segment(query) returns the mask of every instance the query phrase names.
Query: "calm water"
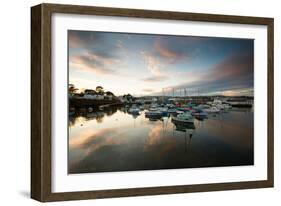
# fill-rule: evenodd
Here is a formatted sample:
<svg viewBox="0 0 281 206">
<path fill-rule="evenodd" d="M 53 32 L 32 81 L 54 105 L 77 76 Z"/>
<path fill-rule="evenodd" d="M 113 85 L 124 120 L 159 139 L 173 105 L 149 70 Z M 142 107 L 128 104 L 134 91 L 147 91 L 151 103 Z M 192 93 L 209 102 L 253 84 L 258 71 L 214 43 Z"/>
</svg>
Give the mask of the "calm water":
<svg viewBox="0 0 281 206">
<path fill-rule="evenodd" d="M 151 121 L 144 116 L 144 111 L 138 116 L 133 116 L 127 113 L 125 108 L 116 108 L 109 110 L 70 116 L 69 129 L 69 173 L 79 173 L 136 170 L 171 169 L 180 168 L 208 167 L 225 166 L 253 165 L 253 146 L 254 141 L 253 134 L 253 112 L 249 109 L 233 109 L 229 112 L 214 116 L 210 115 L 207 119 L 200 121 L 195 119 L 194 124 L 184 128 L 180 126 L 175 126 L 171 121 L 171 117 L 165 117 L 159 120 Z"/>
</svg>

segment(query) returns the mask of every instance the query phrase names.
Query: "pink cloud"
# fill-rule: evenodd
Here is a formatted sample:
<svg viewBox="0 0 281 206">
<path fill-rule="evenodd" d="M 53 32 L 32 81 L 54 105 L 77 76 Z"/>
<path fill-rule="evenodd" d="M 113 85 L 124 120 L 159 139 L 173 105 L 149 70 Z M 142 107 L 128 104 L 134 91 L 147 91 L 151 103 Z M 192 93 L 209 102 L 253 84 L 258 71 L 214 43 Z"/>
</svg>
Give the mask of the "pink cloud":
<svg viewBox="0 0 281 206">
<path fill-rule="evenodd" d="M 115 58 L 105 56 L 91 52 L 92 53 L 88 52 L 86 54 L 82 55 L 74 55 L 70 57 L 70 64 L 71 64 L 77 68 L 80 69 L 98 74 L 111 74 L 116 72 L 110 68 L 113 65 L 119 63 L 119 60 Z"/>
</svg>

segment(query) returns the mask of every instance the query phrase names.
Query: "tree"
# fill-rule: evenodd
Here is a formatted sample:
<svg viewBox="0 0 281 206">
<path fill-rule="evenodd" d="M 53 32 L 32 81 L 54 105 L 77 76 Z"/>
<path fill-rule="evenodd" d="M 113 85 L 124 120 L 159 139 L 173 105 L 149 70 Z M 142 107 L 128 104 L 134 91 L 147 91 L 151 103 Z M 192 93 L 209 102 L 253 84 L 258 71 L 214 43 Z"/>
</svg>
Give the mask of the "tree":
<svg viewBox="0 0 281 206">
<path fill-rule="evenodd" d="M 101 95 L 105 94 L 104 93 L 104 90 L 102 86 L 97 86 L 96 88 L 96 92 Z"/>
<path fill-rule="evenodd" d="M 116 96 L 110 91 L 105 92 L 106 95 L 109 96 Z"/>
<path fill-rule="evenodd" d="M 95 90 L 91 89 L 85 89 L 84 94 L 96 95 L 97 93 Z"/>
<path fill-rule="evenodd" d="M 77 87 L 76 89 L 74 84 L 70 84 L 69 83 L 68 90 L 71 95 L 75 94 L 78 89 Z"/>
</svg>

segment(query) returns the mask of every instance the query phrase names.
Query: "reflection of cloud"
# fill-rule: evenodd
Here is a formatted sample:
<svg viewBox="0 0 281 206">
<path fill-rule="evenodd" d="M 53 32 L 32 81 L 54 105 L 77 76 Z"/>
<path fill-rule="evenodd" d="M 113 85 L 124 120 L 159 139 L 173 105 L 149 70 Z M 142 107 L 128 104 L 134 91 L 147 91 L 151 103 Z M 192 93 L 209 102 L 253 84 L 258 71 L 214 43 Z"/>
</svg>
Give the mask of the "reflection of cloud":
<svg viewBox="0 0 281 206">
<path fill-rule="evenodd" d="M 222 121 L 220 122 L 216 120 L 209 119 L 207 124 L 205 126 L 209 134 L 212 134 L 212 137 L 220 140 L 228 144 L 229 145 L 233 145 L 236 147 L 247 148 L 251 148 L 253 147 L 253 124 L 252 126 L 253 121 L 247 121 L 247 125 L 243 120 L 241 123 L 241 118 L 243 118 L 243 116 L 237 116 L 235 122 Z M 251 137 L 249 138 L 244 138 L 246 137 Z M 252 128 L 252 129 L 249 129 L 249 127 Z M 223 135 L 226 134 L 228 135 Z"/>
<path fill-rule="evenodd" d="M 74 137 L 70 138 L 69 143 L 69 148 L 71 153 L 74 154 L 77 152 L 80 153 L 78 157 L 73 158 L 69 163 L 70 164 L 69 168 L 75 169 L 78 165 L 80 167 L 84 160 L 90 157 L 93 153 L 102 148 L 104 148 L 108 146 L 119 145 L 124 144 L 128 142 L 128 139 L 122 128 L 118 127 L 119 128 L 107 128 L 94 131 L 91 129 L 85 131 L 81 133 L 76 137 Z"/>
<path fill-rule="evenodd" d="M 153 145 L 158 144 L 161 142 L 161 133 L 163 129 L 162 124 L 159 124 L 153 127 L 152 128 L 149 132 L 148 137 L 146 139 L 145 144 L 145 148 L 146 148 Z"/>
<path fill-rule="evenodd" d="M 125 138 L 119 138 L 122 137 L 122 133 L 120 128 L 107 128 L 105 129 L 101 129 L 96 131 L 90 130 L 88 130 L 80 134 L 79 136 L 71 138 L 69 141 L 69 145 L 70 149 L 79 149 L 83 150 L 87 154 L 88 154 L 106 145 L 120 144 L 125 142 L 128 140 Z"/>
<path fill-rule="evenodd" d="M 176 147 L 176 143 L 175 139 L 169 137 L 163 136 L 163 124 L 162 122 L 158 122 L 156 125 L 151 128 L 145 141 L 144 148 L 144 150 L 148 151 L 149 150 L 157 151 L 154 155 L 156 159 L 161 159 L 165 154 L 171 150 Z"/>
</svg>

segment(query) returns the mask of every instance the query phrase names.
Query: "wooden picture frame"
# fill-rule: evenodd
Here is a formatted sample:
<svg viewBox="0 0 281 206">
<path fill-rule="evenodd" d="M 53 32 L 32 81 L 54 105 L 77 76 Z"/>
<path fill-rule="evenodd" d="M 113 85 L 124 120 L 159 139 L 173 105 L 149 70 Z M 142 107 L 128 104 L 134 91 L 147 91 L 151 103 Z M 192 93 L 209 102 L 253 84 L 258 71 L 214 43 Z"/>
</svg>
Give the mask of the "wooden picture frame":
<svg viewBox="0 0 281 206">
<path fill-rule="evenodd" d="M 41 4 L 31 8 L 31 197 L 41 202 L 103 198 L 168 194 L 211 191 L 243 189 L 273 187 L 274 177 L 274 143 L 273 145 L 274 123 L 274 109 L 273 56 L 274 21 L 272 18 L 250 17 L 192 13 L 128 9 L 99 7 L 68 5 L 46 4 Z M 72 192 L 53 193 L 51 189 L 52 170 L 51 169 L 51 123 L 52 119 L 51 110 L 51 85 L 51 16 L 55 13 L 60 13 L 84 15 L 94 15 L 145 18 L 177 20 L 200 22 L 210 22 L 233 23 L 257 25 L 263 25 L 267 26 L 267 54 L 268 52 L 267 63 L 268 97 L 267 101 L 268 105 L 267 140 L 268 144 L 267 151 L 267 180 L 208 184 L 186 185 L 177 186 L 175 185 L 156 187 L 125 189 L 120 189 Z"/>
</svg>

